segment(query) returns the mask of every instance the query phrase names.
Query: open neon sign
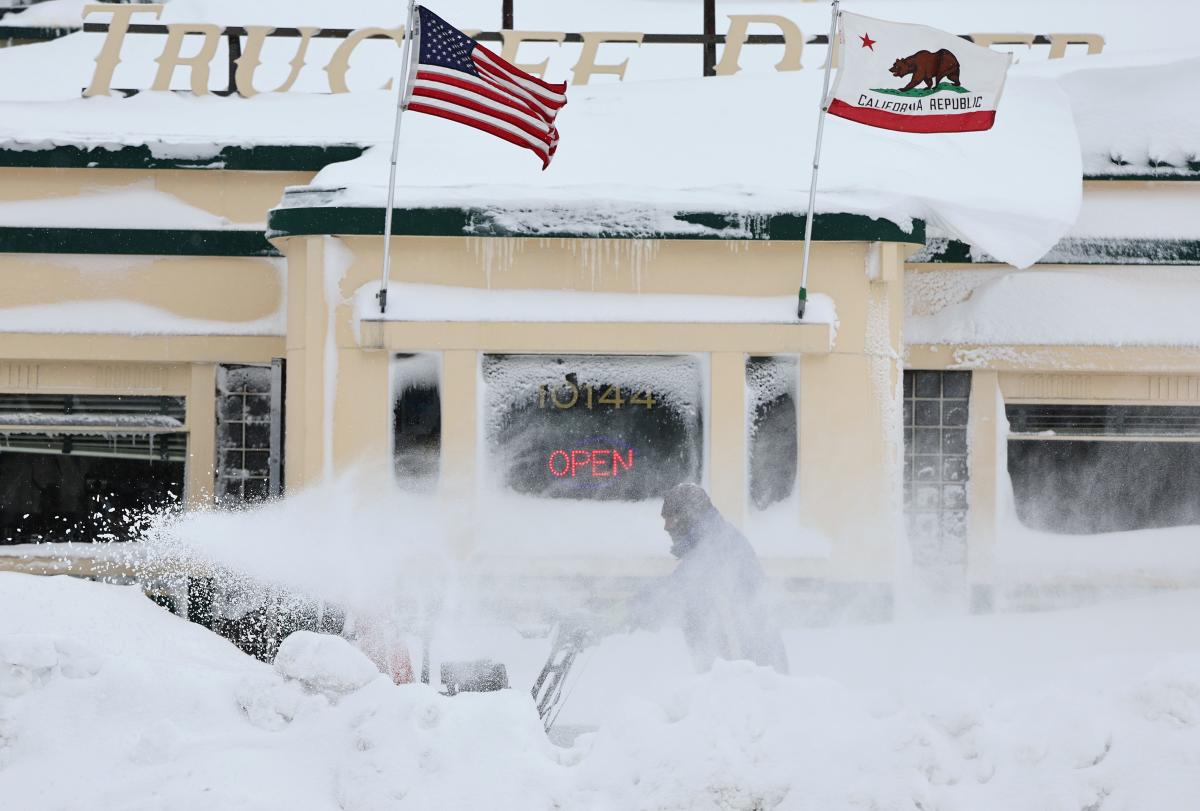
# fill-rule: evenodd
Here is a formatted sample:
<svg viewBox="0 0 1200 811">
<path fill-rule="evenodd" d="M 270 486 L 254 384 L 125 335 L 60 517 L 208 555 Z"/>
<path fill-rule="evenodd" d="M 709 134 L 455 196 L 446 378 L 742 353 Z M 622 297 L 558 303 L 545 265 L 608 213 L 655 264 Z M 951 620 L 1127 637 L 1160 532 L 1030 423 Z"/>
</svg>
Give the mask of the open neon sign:
<svg viewBox="0 0 1200 811">
<path fill-rule="evenodd" d="M 556 449 L 550 452 L 547 463 L 549 471 L 557 478 L 584 476 L 599 477 L 618 476 L 623 468 L 627 471 L 634 468 L 634 451 L 631 447 L 624 453 L 614 448 L 598 448 L 594 449 Z"/>
</svg>

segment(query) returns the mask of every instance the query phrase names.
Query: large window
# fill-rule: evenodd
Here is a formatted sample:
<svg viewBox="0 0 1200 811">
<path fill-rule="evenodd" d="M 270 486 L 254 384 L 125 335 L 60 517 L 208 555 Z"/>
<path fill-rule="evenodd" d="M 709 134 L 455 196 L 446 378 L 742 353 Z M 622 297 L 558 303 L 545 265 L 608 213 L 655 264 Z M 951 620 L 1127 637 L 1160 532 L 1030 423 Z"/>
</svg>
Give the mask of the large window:
<svg viewBox="0 0 1200 811">
<path fill-rule="evenodd" d="M 1200 407 L 1019 404 L 1005 407 L 1012 433 L 1008 445 L 1008 465 L 1019 519 L 1027 526 L 1044 531 L 1078 534 L 1200 524 L 1200 433 Z"/>
<path fill-rule="evenodd" d="M 0 394 L 0 544 L 57 541 L 125 540 L 135 535 L 144 513 L 178 504 L 182 497 L 187 444 L 185 403 L 182 397 L 33 394 Z"/>
<path fill-rule="evenodd" d="M 553 498 L 641 500 L 656 497 L 680 481 L 699 481 L 702 469 L 702 371 L 700 362 L 693 357 L 487 355 L 481 367 L 486 390 L 485 427 L 490 457 L 490 475 L 505 487 L 519 493 Z"/>
</svg>

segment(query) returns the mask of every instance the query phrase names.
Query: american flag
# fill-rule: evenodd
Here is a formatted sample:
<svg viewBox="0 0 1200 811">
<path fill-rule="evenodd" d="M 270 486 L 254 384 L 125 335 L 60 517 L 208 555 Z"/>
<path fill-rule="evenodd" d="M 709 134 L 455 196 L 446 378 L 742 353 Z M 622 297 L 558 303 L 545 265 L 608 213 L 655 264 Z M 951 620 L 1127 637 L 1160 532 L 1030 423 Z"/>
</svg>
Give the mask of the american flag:
<svg viewBox="0 0 1200 811">
<path fill-rule="evenodd" d="M 407 109 L 440 117 L 473 127 L 535 152 L 547 168 L 556 151 L 559 135 L 554 123 L 557 113 L 566 103 L 566 85 L 547 83 L 515 67 L 452 26 L 423 6 L 418 6 L 419 21 L 415 31 L 418 41 L 418 60 L 416 75 Z"/>
</svg>

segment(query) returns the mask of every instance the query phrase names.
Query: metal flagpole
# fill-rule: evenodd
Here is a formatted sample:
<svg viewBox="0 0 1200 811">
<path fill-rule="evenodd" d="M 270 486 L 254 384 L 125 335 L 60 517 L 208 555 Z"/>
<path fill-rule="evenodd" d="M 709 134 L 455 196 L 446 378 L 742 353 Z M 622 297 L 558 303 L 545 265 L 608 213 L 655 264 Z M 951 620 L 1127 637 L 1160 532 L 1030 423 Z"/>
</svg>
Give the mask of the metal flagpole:
<svg viewBox="0 0 1200 811">
<path fill-rule="evenodd" d="M 398 78 L 397 101 L 390 161 L 387 202 L 383 230 L 384 246 L 381 288 L 377 295 L 381 315 L 386 312 L 391 253 L 390 249 L 395 185 L 401 121 L 402 115 L 408 104 L 412 83 L 413 68 L 412 63 L 412 44 L 417 32 L 416 5 L 414 0 L 409 0 L 402 54 L 402 67 L 401 74 Z"/>
<path fill-rule="evenodd" d="M 836 39 L 840 0 L 833 0 L 831 26 L 829 37 L 829 49 L 826 62 L 813 161 L 805 229 L 803 250 L 802 279 L 798 295 L 797 316 L 803 321 L 807 300 L 807 284 L 817 182 L 819 163 L 828 98 L 833 58 L 837 46 Z"/>
</svg>

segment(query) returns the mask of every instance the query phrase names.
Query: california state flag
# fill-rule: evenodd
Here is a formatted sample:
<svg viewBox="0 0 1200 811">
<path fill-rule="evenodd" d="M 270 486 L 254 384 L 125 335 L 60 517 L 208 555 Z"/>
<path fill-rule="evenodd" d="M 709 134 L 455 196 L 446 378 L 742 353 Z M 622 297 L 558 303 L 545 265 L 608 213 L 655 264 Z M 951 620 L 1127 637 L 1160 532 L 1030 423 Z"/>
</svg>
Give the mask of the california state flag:
<svg viewBox="0 0 1200 811">
<path fill-rule="evenodd" d="M 980 131 L 992 128 L 1012 55 L 983 48 L 949 33 L 926 26 L 898 23 L 842 12 L 838 37 L 839 67 L 827 108 L 830 114 L 880 128 L 919 133 Z"/>
</svg>

